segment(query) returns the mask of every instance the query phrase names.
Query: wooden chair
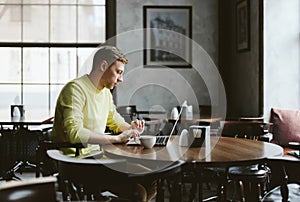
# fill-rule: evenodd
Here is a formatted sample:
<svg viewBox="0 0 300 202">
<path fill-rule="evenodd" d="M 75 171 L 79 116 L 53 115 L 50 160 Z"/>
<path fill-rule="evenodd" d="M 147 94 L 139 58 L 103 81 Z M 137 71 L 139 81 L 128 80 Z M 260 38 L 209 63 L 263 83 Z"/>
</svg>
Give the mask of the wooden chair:
<svg viewBox="0 0 300 202">
<path fill-rule="evenodd" d="M 278 174 L 280 179 L 280 184 L 272 189 L 266 194 L 265 195 L 261 201 L 265 202 L 276 201 L 300 201 L 300 182 L 298 181 L 293 181 L 289 179 L 289 176 L 286 170 L 286 165 L 292 166 L 294 171 L 298 172 L 297 169 L 299 166 L 300 162 L 299 158 L 293 158 L 285 156 L 283 157 L 275 157 L 271 159 L 268 159 L 268 163 L 271 164 L 276 168 L 280 168 L 280 172 L 275 174 Z"/>
<path fill-rule="evenodd" d="M 216 181 L 218 185 L 218 193 L 216 196 L 212 196 L 206 199 L 206 201 L 210 200 L 214 200 L 217 198 L 220 200 L 226 200 L 227 197 L 226 194 L 227 193 L 226 188 L 229 182 L 238 183 L 242 194 L 242 199 L 240 199 L 248 202 L 249 198 L 255 197 L 255 200 L 260 200 L 266 190 L 266 183 L 267 183 L 270 170 L 268 167 L 263 164 L 253 164 L 253 162 L 245 162 L 243 165 L 226 167 L 206 167 L 202 169 L 202 173 L 200 176 L 198 181 L 202 180 L 202 182 L 208 182 L 212 180 Z M 238 138 L 245 138 L 255 140 L 259 140 L 260 136 L 264 135 L 264 123 L 259 122 L 247 121 L 221 121 L 220 126 L 221 136 L 227 137 Z M 203 192 L 202 191 L 200 186 L 199 193 Z"/>
<path fill-rule="evenodd" d="M 143 119 L 147 118 L 154 119 L 161 119 L 161 118 L 166 116 L 166 112 L 164 111 L 151 111 L 153 110 L 143 111 L 137 110 L 137 106 L 135 105 L 127 105 L 123 106 L 119 106 L 116 108 L 119 113 L 124 117 L 125 121 L 127 121 L 129 124 L 132 120 L 139 119 Z"/>
<path fill-rule="evenodd" d="M 126 106 L 119 106 L 117 107 L 117 111 L 123 116 L 126 122 L 130 123 L 131 121 L 136 119 L 140 117 L 139 116 L 136 106 L 137 105 L 128 105 Z"/>
<path fill-rule="evenodd" d="M 134 187 L 137 183 L 141 183 L 145 181 L 149 181 L 158 180 L 157 189 L 157 200 L 162 202 L 164 198 L 162 184 L 163 180 L 169 177 L 174 179 L 174 175 L 178 174 L 179 175 L 182 162 L 176 162 L 162 169 L 151 172 L 143 167 L 136 166 L 137 169 L 133 175 L 128 169 L 133 164 L 123 159 L 109 159 L 105 158 L 101 159 L 81 159 L 69 157 L 64 155 L 58 150 L 48 150 L 47 153 L 49 157 L 57 161 L 60 181 L 69 187 L 70 183 L 75 191 L 70 195 L 64 194 L 64 200 L 70 199 L 73 200 L 81 200 L 84 198 L 99 200 L 103 200 L 104 195 L 100 195 L 102 191 L 106 190 L 108 184 L 110 187 L 123 185 L 126 187 L 131 188 L 131 197 L 126 200 L 133 201 L 138 201 L 138 195 Z M 180 198 L 179 191 L 171 193 L 173 197 L 177 197 L 172 201 L 175 201 Z M 65 188 L 62 193 L 68 193 Z"/>
<path fill-rule="evenodd" d="M 227 172 L 228 180 L 239 182 L 242 194 L 242 200 L 246 201 L 251 200 L 260 200 L 262 196 L 263 196 L 267 189 L 266 185 L 267 185 L 269 173 L 270 173 L 270 169 L 266 165 L 262 164 L 251 164 L 251 162 L 244 166 L 232 166 L 228 168 Z M 262 135 L 263 137 L 265 133 L 264 129 L 266 124 L 260 122 L 252 121 L 226 121 L 221 123 L 222 132 L 222 136 L 238 138 L 245 138 L 255 140 L 259 140 Z"/>
<path fill-rule="evenodd" d="M 153 136 L 159 135 L 161 134 L 164 127 L 167 121 L 164 119 L 146 119 L 145 122 L 145 128 L 143 134 L 148 135 L 155 135 Z"/>
<path fill-rule="evenodd" d="M 40 175 L 47 176 L 52 175 L 57 172 L 57 166 L 54 161 L 49 158 L 46 153 L 47 150 L 52 149 L 71 148 L 75 148 L 75 156 L 78 156 L 80 152 L 80 149 L 85 147 L 87 145 L 80 143 L 59 142 L 56 142 L 52 140 L 52 127 L 53 126 L 49 127 L 43 131 L 44 135 L 45 138 L 44 138 L 39 142 L 37 147 L 36 148 L 36 177 L 40 177 Z"/>
<path fill-rule="evenodd" d="M 3 202 L 16 202 L 14 201 L 23 202 L 39 201 L 48 202 L 57 202 L 56 198 L 55 183 L 58 179 L 55 177 L 49 176 L 51 177 L 36 178 L 28 179 L 20 181 L 12 181 L 0 184 L 0 201 Z"/>
</svg>

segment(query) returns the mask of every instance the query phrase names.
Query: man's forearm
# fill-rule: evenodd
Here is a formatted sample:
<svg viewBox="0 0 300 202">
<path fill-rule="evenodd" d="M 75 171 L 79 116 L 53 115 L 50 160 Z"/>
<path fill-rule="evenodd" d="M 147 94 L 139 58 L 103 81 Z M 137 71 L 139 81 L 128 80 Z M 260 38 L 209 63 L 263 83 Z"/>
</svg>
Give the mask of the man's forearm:
<svg viewBox="0 0 300 202">
<path fill-rule="evenodd" d="M 94 144 L 107 144 L 118 143 L 119 141 L 119 140 L 118 136 L 114 135 L 110 135 L 97 133 L 91 132 L 87 143 Z"/>
</svg>

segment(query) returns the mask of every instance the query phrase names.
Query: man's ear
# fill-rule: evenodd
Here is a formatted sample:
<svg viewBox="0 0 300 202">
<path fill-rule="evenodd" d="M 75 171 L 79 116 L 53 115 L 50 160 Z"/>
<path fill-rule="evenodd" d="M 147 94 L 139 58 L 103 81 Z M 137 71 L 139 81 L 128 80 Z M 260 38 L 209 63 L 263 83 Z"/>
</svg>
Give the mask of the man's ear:
<svg viewBox="0 0 300 202">
<path fill-rule="evenodd" d="M 100 62 L 99 65 L 99 69 L 102 73 L 103 72 L 108 68 L 108 64 L 106 60 L 104 60 Z"/>
</svg>

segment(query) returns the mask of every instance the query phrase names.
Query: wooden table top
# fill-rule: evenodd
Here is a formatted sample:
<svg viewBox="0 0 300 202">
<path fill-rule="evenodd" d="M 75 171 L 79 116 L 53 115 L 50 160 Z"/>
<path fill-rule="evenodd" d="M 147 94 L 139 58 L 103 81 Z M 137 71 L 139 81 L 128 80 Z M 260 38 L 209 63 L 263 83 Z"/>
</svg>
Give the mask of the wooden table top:
<svg viewBox="0 0 300 202">
<path fill-rule="evenodd" d="M 195 116 L 194 116 L 190 118 L 181 118 L 178 120 L 179 122 L 196 123 L 213 123 L 223 120 L 221 117 L 214 117 L 216 118 L 210 117 L 200 117 L 202 118 Z M 175 122 L 176 120 L 177 119 L 168 118 L 168 121 L 171 122 Z"/>
<path fill-rule="evenodd" d="M 190 148 L 188 147 L 182 147 L 178 145 L 178 136 L 174 136 L 175 138 L 164 147 L 160 147 L 156 146 L 150 149 L 145 149 L 141 146 L 128 146 L 124 144 L 103 145 L 103 150 L 108 156 L 115 157 L 120 157 L 132 159 L 166 161 L 173 161 L 182 160 L 189 163 L 218 164 L 239 164 L 239 163 L 266 159 L 266 158 L 270 157 L 283 156 L 284 152 L 282 147 L 274 144 L 265 142 L 239 138 L 223 137 L 216 137 L 214 136 L 210 138 L 210 144 L 199 147 Z"/>
<path fill-rule="evenodd" d="M 32 114 L 28 113 L 29 114 L 25 114 L 25 117 L 14 117 L 4 116 L 0 116 L 0 125 L 39 125 L 48 123 L 52 121 L 53 116 L 51 116 L 45 113 L 36 114 Z"/>
</svg>

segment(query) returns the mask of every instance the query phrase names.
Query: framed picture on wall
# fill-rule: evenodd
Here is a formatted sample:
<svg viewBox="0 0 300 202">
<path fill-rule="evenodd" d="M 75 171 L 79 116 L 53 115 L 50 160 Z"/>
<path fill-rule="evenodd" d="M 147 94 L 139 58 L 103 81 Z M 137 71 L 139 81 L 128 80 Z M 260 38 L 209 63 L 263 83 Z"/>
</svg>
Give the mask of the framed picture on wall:
<svg viewBox="0 0 300 202">
<path fill-rule="evenodd" d="M 191 59 L 191 48 L 192 24 L 192 6 L 144 6 L 143 11 L 145 33 L 144 36 L 144 63 L 145 67 L 159 67 L 164 66 L 178 68 L 187 68 L 191 67 L 189 62 Z"/>
<path fill-rule="evenodd" d="M 250 49 L 250 12 L 249 14 L 250 8 L 250 4 L 249 0 L 240 0 L 242 1 L 238 1 L 236 5 L 236 42 L 237 50 L 238 52 L 249 51 Z"/>
</svg>

